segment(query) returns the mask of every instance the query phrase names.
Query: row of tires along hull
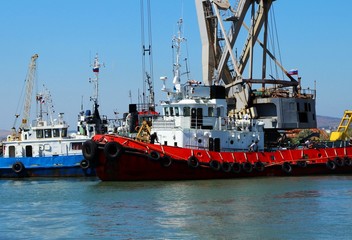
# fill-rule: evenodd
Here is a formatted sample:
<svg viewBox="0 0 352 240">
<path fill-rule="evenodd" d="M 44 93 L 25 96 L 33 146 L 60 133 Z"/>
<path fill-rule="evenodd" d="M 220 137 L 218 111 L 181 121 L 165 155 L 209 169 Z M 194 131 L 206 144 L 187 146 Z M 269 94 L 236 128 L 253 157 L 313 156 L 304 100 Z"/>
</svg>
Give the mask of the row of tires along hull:
<svg viewBox="0 0 352 240">
<path fill-rule="evenodd" d="M 170 167 L 174 161 L 182 162 L 186 162 L 190 168 L 207 167 L 215 171 L 231 172 L 238 173 L 243 172 L 250 173 L 254 171 L 259 172 L 264 172 L 266 168 L 281 166 L 282 171 L 288 174 L 292 173 L 293 167 L 303 168 L 312 167 L 318 164 L 310 163 L 308 159 L 304 159 L 297 161 L 293 164 L 289 162 L 280 162 L 273 164 L 272 163 L 268 164 L 260 161 L 254 162 L 230 162 L 214 160 L 210 160 L 209 162 L 201 162 L 195 156 L 191 156 L 187 159 L 174 159 L 166 154 L 162 154 L 153 150 L 148 153 L 134 149 L 133 149 L 131 153 L 131 149 L 125 148 L 120 144 L 116 142 L 109 142 L 99 148 L 103 148 L 103 150 L 105 157 L 108 162 L 112 162 L 117 161 L 120 156 L 125 151 L 133 154 L 133 151 L 137 151 L 138 153 L 143 155 L 152 161 L 160 163 L 162 167 Z M 95 165 L 99 164 L 97 161 L 97 153 L 98 149 L 97 144 L 93 141 L 87 141 L 83 146 L 83 154 L 86 159 L 90 161 L 90 165 Z M 346 156 L 342 158 L 336 157 L 333 159 L 327 158 L 325 164 L 326 168 L 333 171 L 338 167 L 352 167 L 352 159 Z"/>
</svg>

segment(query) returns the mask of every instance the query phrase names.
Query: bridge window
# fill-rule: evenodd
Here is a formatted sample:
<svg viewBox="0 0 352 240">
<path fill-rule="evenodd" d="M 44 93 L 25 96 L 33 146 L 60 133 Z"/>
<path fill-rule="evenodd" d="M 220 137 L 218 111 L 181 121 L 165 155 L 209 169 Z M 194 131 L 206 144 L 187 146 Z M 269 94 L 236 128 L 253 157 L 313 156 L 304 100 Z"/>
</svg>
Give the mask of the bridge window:
<svg viewBox="0 0 352 240">
<path fill-rule="evenodd" d="M 170 116 L 174 116 L 174 108 L 172 107 L 170 107 Z"/>
<path fill-rule="evenodd" d="M 179 116 L 179 108 L 177 107 L 175 107 L 175 116 Z"/>
<path fill-rule="evenodd" d="M 60 130 L 58 129 L 53 129 L 53 137 L 60 137 Z"/>
<path fill-rule="evenodd" d="M 82 148 L 82 144 L 83 146 L 82 142 L 77 142 L 79 143 L 72 143 L 72 149 L 75 150 L 81 150 Z"/>
<path fill-rule="evenodd" d="M 167 106 L 166 108 L 165 106 L 164 111 L 165 116 L 169 116 L 169 110 Z"/>
<path fill-rule="evenodd" d="M 63 129 L 62 130 L 62 137 L 67 137 L 67 128 Z"/>
<path fill-rule="evenodd" d="M 208 107 L 208 116 L 210 117 L 214 116 L 214 108 L 212 107 Z"/>
<path fill-rule="evenodd" d="M 36 130 L 36 137 L 39 138 L 43 138 L 43 130 Z"/>
<path fill-rule="evenodd" d="M 32 146 L 31 145 L 27 145 L 25 148 L 26 153 L 26 157 L 33 157 L 32 148 Z"/>
<path fill-rule="evenodd" d="M 219 107 L 215 110 L 217 110 L 217 117 L 220 117 L 221 115 L 221 108 Z"/>
<path fill-rule="evenodd" d="M 184 107 L 183 110 L 183 115 L 186 116 L 190 116 L 190 107 Z"/>
<path fill-rule="evenodd" d="M 45 128 L 44 133 L 45 138 L 51 138 L 52 136 L 51 129 L 46 129 Z"/>
<path fill-rule="evenodd" d="M 15 146 L 9 146 L 9 157 L 15 157 Z"/>
</svg>

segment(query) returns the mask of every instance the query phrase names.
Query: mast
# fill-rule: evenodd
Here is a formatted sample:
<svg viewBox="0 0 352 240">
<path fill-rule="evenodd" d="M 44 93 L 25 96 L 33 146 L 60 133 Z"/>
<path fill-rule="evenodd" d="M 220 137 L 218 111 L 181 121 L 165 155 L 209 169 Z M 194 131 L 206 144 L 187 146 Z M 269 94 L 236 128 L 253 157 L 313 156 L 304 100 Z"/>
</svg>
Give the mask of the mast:
<svg viewBox="0 0 352 240">
<path fill-rule="evenodd" d="M 92 69 L 95 76 L 96 77 L 92 79 L 92 78 L 89 79 L 90 83 L 93 83 L 93 94 L 90 99 L 92 102 L 93 100 L 93 109 L 95 109 L 98 105 L 99 87 L 99 71 L 101 64 L 99 63 L 98 54 L 96 54 L 92 67 L 93 67 Z"/>
<path fill-rule="evenodd" d="M 183 20 L 181 17 L 177 23 L 178 27 L 178 29 L 177 36 L 174 36 L 173 39 L 173 48 L 176 49 L 176 57 L 175 62 L 173 67 L 173 71 L 174 75 L 173 84 L 174 84 L 176 89 L 176 93 L 177 93 L 181 91 L 180 76 L 181 78 L 181 66 L 180 62 L 181 52 L 181 43 L 186 40 L 182 35 L 182 28 Z"/>
<path fill-rule="evenodd" d="M 140 0 L 141 12 L 141 29 L 142 55 L 142 65 L 143 87 L 143 93 L 142 102 L 143 110 L 148 110 L 155 109 L 154 89 L 153 76 L 153 65 L 152 44 L 152 40 L 151 19 L 150 0 L 147 0 L 146 9 L 144 9 L 144 0 Z M 147 26 L 148 30 L 146 34 L 144 30 L 145 26 L 145 19 L 147 22 Z M 145 36 L 147 39 L 147 45 L 145 42 Z M 149 58 L 146 58 L 146 54 L 148 54 Z M 146 11 L 146 20 L 144 15 Z M 149 72 L 147 71 L 147 67 L 149 67 Z M 148 92 L 149 96 L 145 96 Z"/>
<path fill-rule="evenodd" d="M 51 94 L 47 87 L 44 84 L 43 86 L 43 91 L 40 93 L 39 93 L 36 95 L 37 107 L 39 107 L 39 111 L 37 108 L 37 121 L 43 121 L 43 115 L 45 112 L 47 116 L 51 125 L 53 125 L 54 121 L 53 116 L 55 111 L 54 108 L 52 99 Z"/>
</svg>

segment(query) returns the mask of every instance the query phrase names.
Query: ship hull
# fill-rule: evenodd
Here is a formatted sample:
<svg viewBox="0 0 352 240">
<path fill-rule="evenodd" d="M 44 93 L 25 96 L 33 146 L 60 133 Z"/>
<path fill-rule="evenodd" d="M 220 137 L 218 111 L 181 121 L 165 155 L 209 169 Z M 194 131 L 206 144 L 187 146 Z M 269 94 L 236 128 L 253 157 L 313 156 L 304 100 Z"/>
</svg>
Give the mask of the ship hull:
<svg viewBox="0 0 352 240">
<path fill-rule="evenodd" d="M 99 142 L 99 136 L 96 138 L 92 138 L 97 148 L 91 161 L 94 162 L 97 176 L 103 181 L 127 181 L 162 180 L 192 180 L 215 179 L 245 178 L 256 177 L 289 176 L 307 176 L 329 174 L 347 174 L 352 173 L 352 147 L 348 146 L 344 147 L 324 148 L 315 149 L 313 148 L 289 150 L 280 150 L 268 152 L 219 152 L 209 151 L 202 149 L 192 149 L 143 143 L 117 136 L 105 136 L 103 142 Z M 113 141 L 115 144 L 108 143 Z"/>
<path fill-rule="evenodd" d="M 95 170 L 90 167 L 83 159 L 83 155 L 72 155 L 70 156 L 63 156 L 41 157 L 27 157 L 5 158 L 1 158 L 0 167 L 0 178 L 15 178 L 38 177 L 82 177 L 95 176 Z"/>
</svg>

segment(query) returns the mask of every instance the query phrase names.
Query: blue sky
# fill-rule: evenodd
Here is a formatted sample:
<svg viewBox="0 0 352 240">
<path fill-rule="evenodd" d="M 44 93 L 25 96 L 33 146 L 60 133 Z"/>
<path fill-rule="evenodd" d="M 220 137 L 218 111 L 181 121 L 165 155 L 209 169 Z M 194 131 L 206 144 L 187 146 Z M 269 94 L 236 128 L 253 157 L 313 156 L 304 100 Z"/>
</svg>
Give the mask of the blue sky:
<svg viewBox="0 0 352 240">
<path fill-rule="evenodd" d="M 0 98 L 2 105 L 0 129 L 9 129 L 13 126 L 15 113 L 22 113 L 22 109 L 17 109 L 24 84 L 30 58 L 35 53 L 39 54 L 38 65 L 38 81 L 45 84 L 51 92 L 56 113 L 63 112 L 71 126 L 71 131 L 75 129 L 76 121 L 83 95 L 84 108 L 91 108 L 89 98 L 93 91 L 93 87 L 87 80 L 93 76 L 90 65 L 93 60 L 95 53 L 99 53 L 100 60 L 106 64 L 101 70 L 99 88 L 101 112 L 109 117 L 114 117 L 113 112 L 117 111 L 121 115 L 128 110 L 129 92 L 132 91 L 132 101 L 136 103 L 138 91 L 142 90 L 143 83 L 141 61 L 142 63 L 140 12 L 140 0 L 125 1 L 107 0 L 102 1 L 82 0 L 32 0 L 2 1 L 0 12 L 1 31 L 0 46 L 2 55 L 0 67 L 2 84 Z M 352 2 L 347 0 L 325 3 L 315 0 L 297 0 L 293 1 L 277 0 L 274 4 L 282 61 L 286 69 L 297 68 L 302 79 L 304 88 L 317 86 L 317 115 L 341 117 L 344 110 L 350 109 L 352 82 L 350 71 L 352 67 L 351 29 L 352 19 L 349 12 L 352 6 Z M 189 63 L 192 78 L 201 80 L 201 44 L 194 0 L 151 0 L 154 82 L 157 101 L 164 97 L 160 90 L 162 85 L 159 76 L 172 76 L 172 62 L 171 39 L 178 29 L 176 23 L 181 16 L 184 20 L 184 34 L 187 39 Z"/>
</svg>

